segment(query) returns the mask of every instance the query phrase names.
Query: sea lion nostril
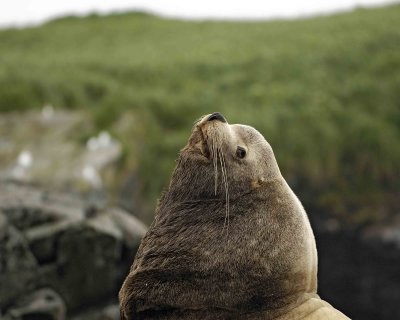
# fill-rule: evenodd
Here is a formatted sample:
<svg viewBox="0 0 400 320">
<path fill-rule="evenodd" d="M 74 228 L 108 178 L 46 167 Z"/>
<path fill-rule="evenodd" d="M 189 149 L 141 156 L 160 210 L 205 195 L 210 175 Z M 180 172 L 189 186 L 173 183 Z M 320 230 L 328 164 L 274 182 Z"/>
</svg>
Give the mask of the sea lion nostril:
<svg viewBox="0 0 400 320">
<path fill-rule="evenodd" d="M 227 122 L 225 118 L 222 114 L 218 112 L 215 112 L 211 114 L 207 120 L 208 121 L 210 121 L 217 120 L 222 122 L 225 123 Z"/>
</svg>

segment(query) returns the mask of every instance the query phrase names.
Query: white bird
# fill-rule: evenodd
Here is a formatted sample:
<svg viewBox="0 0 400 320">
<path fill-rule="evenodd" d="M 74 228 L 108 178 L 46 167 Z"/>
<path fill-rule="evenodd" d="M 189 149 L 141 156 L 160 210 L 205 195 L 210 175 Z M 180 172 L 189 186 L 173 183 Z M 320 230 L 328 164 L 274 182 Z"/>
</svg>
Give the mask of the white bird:
<svg viewBox="0 0 400 320">
<path fill-rule="evenodd" d="M 82 171 L 82 175 L 83 179 L 89 183 L 92 187 L 96 188 L 100 188 L 102 185 L 102 180 L 97 170 L 94 166 L 86 164 L 83 168 Z"/>
<path fill-rule="evenodd" d="M 19 166 L 23 168 L 28 168 L 32 166 L 33 162 L 33 158 L 31 152 L 27 150 L 23 150 L 19 155 L 17 159 L 17 166 Z"/>
</svg>

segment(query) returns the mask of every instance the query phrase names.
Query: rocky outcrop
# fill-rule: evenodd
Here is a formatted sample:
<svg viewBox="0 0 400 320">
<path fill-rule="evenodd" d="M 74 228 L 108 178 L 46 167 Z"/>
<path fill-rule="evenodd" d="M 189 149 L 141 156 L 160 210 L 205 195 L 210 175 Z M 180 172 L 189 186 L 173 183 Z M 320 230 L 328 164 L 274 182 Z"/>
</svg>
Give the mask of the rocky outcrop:
<svg viewBox="0 0 400 320">
<path fill-rule="evenodd" d="M 24 296 L 15 303 L 8 311 L 4 319 L 7 320 L 23 320 L 30 319 L 64 320 L 66 316 L 66 308 L 64 302 L 60 296 L 51 289 L 46 288 L 35 291 L 34 293 Z"/>
<path fill-rule="evenodd" d="M 69 315 L 98 306 L 103 307 L 116 299 L 119 288 L 131 264 L 140 241 L 146 230 L 142 223 L 121 209 L 115 208 L 100 208 L 88 204 L 77 196 L 67 195 L 14 184 L 0 184 L 0 310 L 6 319 L 32 319 L 28 315 L 33 314 L 38 315 L 33 319 L 64 319 L 65 314 Z"/>
<path fill-rule="evenodd" d="M 119 316 L 117 293 L 130 266 L 140 241 L 146 230 L 142 223 L 126 212 L 118 208 L 99 207 L 88 203 L 80 197 L 16 184 L 0 184 L 0 318 L 4 320 L 40 319 L 47 320 L 116 320 Z M 311 212 L 311 221 L 316 235 L 319 257 L 319 291 L 321 296 L 350 317 L 356 319 L 400 319 L 398 304 L 400 300 L 400 218 L 385 224 L 346 229 L 337 221 Z"/>
<path fill-rule="evenodd" d="M 313 214 L 313 224 L 318 247 L 319 263 L 319 292 L 322 297 L 353 319 L 372 319 L 376 320 L 385 319 L 400 319 L 400 309 L 398 305 L 400 297 L 400 219 L 380 225 L 367 226 L 356 228 L 345 228 L 340 226 L 338 222 L 331 219 L 319 219 Z"/>
</svg>

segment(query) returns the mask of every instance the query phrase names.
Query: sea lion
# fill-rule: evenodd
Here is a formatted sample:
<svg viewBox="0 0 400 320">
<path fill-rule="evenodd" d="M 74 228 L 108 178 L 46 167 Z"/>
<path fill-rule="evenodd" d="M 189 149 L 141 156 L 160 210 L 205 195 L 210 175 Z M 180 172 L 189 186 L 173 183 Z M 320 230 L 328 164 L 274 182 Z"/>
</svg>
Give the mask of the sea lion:
<svg viewBox="0 0 400 320">
<path fill-rule="evenodd" d="M 314 236 L 306 213 L 301 204 L 282 176 L 270 145 L 258 131 L 246 125 L 228 124 L 224 116 L 217 112 L 203 117 L 195 123 L 188 143 L 181 151 L 168 188 L 162 195 L 157 208 L 155 218 L 139 248 L 132 266 L 119 294 L 122 319 L 344 319 L 349 319 L 317 296 L 317 254 Z"/>
</svg>

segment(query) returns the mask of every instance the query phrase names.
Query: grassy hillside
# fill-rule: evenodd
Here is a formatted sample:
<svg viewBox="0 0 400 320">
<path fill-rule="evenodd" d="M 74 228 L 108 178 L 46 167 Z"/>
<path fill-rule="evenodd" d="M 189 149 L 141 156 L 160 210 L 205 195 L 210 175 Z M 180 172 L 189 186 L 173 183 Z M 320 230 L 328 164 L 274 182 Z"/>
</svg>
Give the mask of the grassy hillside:
<svg viewBox="0 0 400 320">
<path fill-rule="evenodd" d="M 178 151 L 185 143 L 194 120 L 203 114 L 218 110 L 225 114 L 229 122 L 250 124 L 260 130 L 273 146 L 284 176 L 310 208 L 331 213 L 348 221 L 362 223 L 399 213 L 398 193 L 400 189 L 400 5 L 374 10 L 359 10 L 346 14 L 302 20 L 246 23 L 232 22 L 194 22 L 167 20 L 139 13 L 85 18 L 64 18 L 32 29 L 0 31 L 0 112 L 41 107 L 46 102 L 60 108 L 86 109 L 95 124 L 94 129 L 82 128 L 75 138 L 80 142 L 94 130 L 108 128 L 123 141 L 126 151 L 121 175 L 132 168 L 132 159 L 139 159 L 138 170 L 146 199 L 153 201 L 167 182 Z"/>
</svg>

